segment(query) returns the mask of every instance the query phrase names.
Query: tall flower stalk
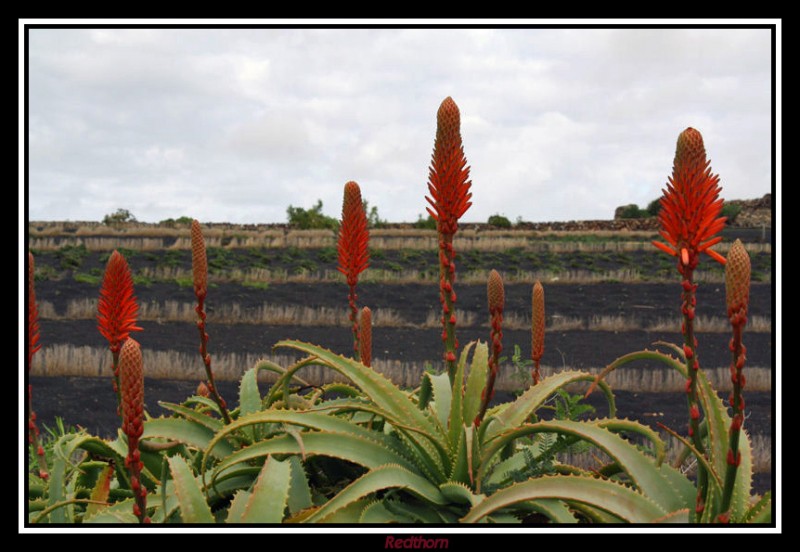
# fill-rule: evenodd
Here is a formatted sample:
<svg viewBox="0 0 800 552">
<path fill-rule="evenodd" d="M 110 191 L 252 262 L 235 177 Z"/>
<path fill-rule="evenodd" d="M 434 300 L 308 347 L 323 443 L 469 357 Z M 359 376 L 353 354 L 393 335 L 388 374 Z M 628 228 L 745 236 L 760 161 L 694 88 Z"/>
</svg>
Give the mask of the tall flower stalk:
<svg viewBox="0 0 800 552">
<path fill-rule="evenodd" d="M 452 243 L 458 228 L 458 221 L 471 205 L 469 170 L 463 149 L 460 127 L 460 111 L 451 97 L 447 97 L 441 104 L 437 113 L 437 131 L 429 174 L 428 188 L 430 195 L 425 197 L 430 206 L 427 211 L 436 222 L 439 240 L 440 292 L 440 302 L 442 306 L 442 315 L 441 320 L 443 327 L 442 339 L 445 346 L 444 357 L 451 383 L 454 379 L 456 370 L 456 353 L 458 342 L 455 334 L 456 318 L 455 312 L 456 294 L 454 290 L 456 264 L 455 266 L 456 253 Z"/>
<path fill-rule="evenodd" d="M 139 441 L 143 433 L 144 411 L 144 384 L 142 355 L 139 343 L 130 337 L 123 344 L 120 351 L 119 367 L 120 377 L 120 391 L 122 402 L 122 429 L 128 440 L 128 453 L 125 460 L 125 465 L 128 469 L 131 481 L 131 489 L 134 495 L 133 512 L 142 524 L 150 521 L 146 514 L 146 500 L 147 490 L 141 483 L 140 477 L 143 466 L 140 456 Z"/>
<path fill-rule="evenodd" d="M 532 380 L 534 385 L 538 384 L 541 378 L 540 371 L 540 361 L 544 352 L 545 326 L 545 307 L 544 290 L 542 284 L 537 280 L 534 285 L 532 291 L 532 358 L 533 362 L 532 375 Z"/>
<path fill-rule="evenodd" d="M 33 356 L 41 347 L 39 340 L 38 308 L 36 298 L 34 284 L 35 265 L 33 256 L 29 251 L 28 256 L 28 276 L 27 281 L 28 291 L 28 332 L 27 371 L 30 375 Z M 35 452 L 39 469 L 39 478 L 48 479 L 48 473 L 44 450 L 39 441 L 39 431 L 36 422 L 36 415 L 32 408 L 32 387 L 29 383 L 28 388 L 27 414 L 28 434 L 29 443 Z"/>
<path fill-rule="evenodd" d="M 226 423 L 230 423 L 231 419 L 225 401 L 219 393 L 214 378 L 211 357 L 207 349 L 209 336 L 206 331 L 206 313 L 204 309 L 204 304 L 207 293 L 207 278 L 208 268 L 206 248 L 200 224 L 197 220 L 193 220 L 191 228 L 192 262 L 194 291 L 197 299 L 197 305 L 195 309 L 198 316 L 197 328 L 199 332 L 200 342 L 199 352 L 203 361 L 208 381 L 208 389 L 211 397 L 217 404 Z"/>
<path fill-rule="evenodd" d="M 701 413 L 697 387 L 697 375 L 700 368 L 694 326 L 696 315 L 696 284 L 692 278 L 702 252 L 725 265 L 725 258 L 709 248 L 723 239 L 717 235 L 724 226 L 726 218 L 720 216 L 724 201 L 720 197 L 719 176 L 712 174 L 701 134 L 693 128 L 688 128 L 680 134 L 677 142 L 672 174 L 660 200 L 661 208 L 659 213 L 660 233 L 667 243 L 653 241 L 654 246 L 677 258 L 677 268 L 682 278 L 681 311 L 683 315 L 682 331 L 684 339 L 683 348 L 688 376 L 686 387 L 689 421 L 688 432 L 697 451 L 704 455 L 705 449 L 700 433 Z M 695 521 L 699 520 L 704 510 L 708 475 L 703 467 L 698 467 L 698 492 L 694 516 Z"/>
<path fill-rule="evenodd" d="M 345 275 L 349 289 L 348 301 L 350 310 L 350 319 L 352 326 L 354 359 L 359 360 L 361 356 L 356 288 L 359 274 L 369 266 L 369 262 L 367 218 L 362 200 L 360 189 L 357 183 L 349 180 L 345 185 L 341 220 L 338 237 L 338 270 Z"/>
<path fill-rule="evenodd" d="M 132 276 L 127 262 L 122 254 L 114 250 L 108 260 L 101 287 L 98 305 L 98 329 L 109 343 L 109 348 L 112 354 L 113 382 L 113 387 L 117 396 L 118 412 L 120 407 L 119 372 L 119 354 L 124 342 L 129 336 L 130 332 L 143 330 L 135 324 L 138 313 L 138 306 L 134 293 Z"/>
<path fill-rule="evenodd" d="M 727 456 L 727 465 L 721 506 L 718 521 L 729 522 L 729 512 L 736 476 L 741 459 L 739 448 L 739 439 L 744 420 L 745 402 L 742 393 L 746 380 L 743 370 L 746 359 L 746 348 L 743 343 L 742 336 L 747 320 L 751 271 L 751 264 L 749 256 L 740 240 L 737 239 L 729 250 L 725 271 L 727 312 L 732 328 L 732 338 L 729 345 L 732 355 L 730 370 L 733 387 L 729 400 L 733 413 L 729 434 L 729 450 Z"/>
<path fill-rule="evenodd" d="M 490 340 L 491 348 L 488 363 L 489 370 L 487 378 L 487 384 L 482 393 L 479 412 L 474 421 L 474 425 L 479 426 L 484 417 L 488 406 L 494 395 L 494 387 L 499 368 L 499 356 L 503 349 L 502 340 L 503 336 L 502 329 L 504 302 L 504 288 L 502 278 L 496 270 L 492 270 L 487 281 L 487 294 L 490 317 Z"/>
</svg>

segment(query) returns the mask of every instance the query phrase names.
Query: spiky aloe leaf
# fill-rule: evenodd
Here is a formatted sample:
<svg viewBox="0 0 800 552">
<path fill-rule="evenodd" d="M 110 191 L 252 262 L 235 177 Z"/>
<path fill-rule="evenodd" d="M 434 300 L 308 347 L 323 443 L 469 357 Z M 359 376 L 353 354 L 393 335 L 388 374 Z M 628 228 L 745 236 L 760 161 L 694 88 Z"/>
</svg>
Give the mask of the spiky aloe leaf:
<svg viewBox="0 0 800 552">
<path fill-rule="evenodd" d="M 522 395 L 513 402 L 501 406 L 492 418 L 481 426 L 483 432 L 486 425 L 485 440 L 491 439 L 509 428 L 515 428 L 522 424 L 554 393 L 559 389 L 574 382 L 595 380 L 595 376 L 585 372 L 573 371 L 563 371 L 544 379 L 536 385 L 531 387 Z M 610 418 L 616 414 L 613 396 L 604 386 L 609 402 Z"/>
<path fill-rule="evenodd" d="M 772 503 L 770 490 L 768 491 L 754 504 L 749 509 L 741 520 L 743 523 L 771 523 L 772 519 L 772 514 L 771 509 Z"/>
<path fill-rule="evenodd" d="M 480 342 L 477 348 L 474 341 L 465 346 L 459 358 L 452 385 L 452 397 L 448 419 L 448 433 L 449 449 L 451 456 L 457 448 L 462 437 L 462 429 L 465 423 L 463 416 L 463 395 L 464 377 L 469 354 L 474 347 L 476 350 L 474 356 L 478 356 L 478 349 Z M 486 349 L 484 344 L 484 354 Z"/>
<path fill-rule="evenodd" d="M 321 347 L 298 341 L 290 340 L 286 340 L 276 343 L 275 348 L 291 348 L 313 356 L 322 364 L 340 373 L 348 378 L 382 409 L 398 419 L 407 420 L 408 424 L 430 434 L 434 434 L 436 428 L 431 419 L 416 407 L 408 395 L 401 390 L 383 375 L 349 358 L 341 356 Z"/>
<path fill-rule="evenodd" d="M 687 506 L 680 493 L 669 484 L 662 475 L 654 459 L 646 455 L 635 446 L 618 435 L 598 425 L 567 420 L 553 420 L 524 425 L 503 434 L 486 444 L 479 470 L 485 469 L 492 457 L 508 443 L 522 436 L 539 433 L 553 433 L 572 436 L 594 445 L 610 456 L 644 494 L 657 502 L 667 513 Z"/>
<path fill-rule="evenodd" d="M 484 342 L 479 342 L 475 350 L 467 379 L 466 386 L 464 391 L 463 408 L 463 417 L 464 423 L 472 423 L 479 413 L 482 395 L 487 383 L 488 363 L 488 347 Z"/>
<path fill-rule="evenodd" d="M 564 524 L 577 524 L 578 520 L 568 506 L 561 500 L 549 498 L 541 498 L 527 503 L 531 510 L 542 514 L 555 523 Z"/>
<path fill-rule="evenodd" d="M 88 519 L 95 515 L 100 511 L 102 507 L 98 502 L 104 502 L 108 499 L 112 477 L 115 469 L 110 465 L 107 465 L 101 472 L 93 489 L 90 498 L 93 502 L 88 504 L 84 516 L 84 520 Z"/>
<path fill-rule="evenodd" d="M 205 427 L 214 432 L 219 431 L 223 426 L 222 421 L 206 414 L 185 406 L 167 402 L 159 401 L 161 407 L 174 412 L 180 416 L 188 420 Z M 216 405 L 213 401 L 208 401 Z"/>
<path fill-rule="evenodd" d="M 289 495 L 287 503 L 290 513 L 295 514 L 305 509 L 310 508 L 313 504 L 309 485 L 303 465 L 297 456 L 292 456 L 288 458 L 291 467 L 291 478 Z"/>
<path fill-rule="evenodd" d="M 391 488 L 400 488 L 430 503 L 442 506 L 448 503 L 435 486 L 425 478 L 413 473 L 398 465 L 385 465 L 371 470 L 351 483 L 311 515 L 306 521 L 311 522 L 323 521 L 339 510 L 378 491 Z"/>
<path fill-rule="evenodd" d="M 484 494 L 474 494 L 468 486 L 462 483 L 452 482 L 448 482 L 440 485 L 439 489 L 443 496 L 451 503 L 462 504 L 472 506 L 476 505 L 486 498 Z"/>
<path fill-rule="evenodd" d="M 231 506 L 227 520 L 228 523 L 278 523 L 282 521 L 288 500 L 291 481 L 291 463 L 284 461 L 279 461 L 271 457 L 268 457 L 251 492 L 237 494 Z"/>
<path fill-rule="evenodd" d="M 377 442 L 353 435 L 339 433 L 319 432 L 309 432 L 302 435 L 305 454 L 309 456 L 320 455 L 346 460 L 368 468 L 376 468 L 386 464 L 397 464 L 405 466 L 408 470 L 417 471 L 416 467 L 406 459 Z M 224 458 L 214 469 L 212 476 L 212 482 L 228 468 L 239 463 L 274 454 L 301 454 L 301 447 L 291 435 L 285 434 L 253 444 Z"/>
<path fill-rule="evenodd" d="M 666 445 L 657 432 L 650 427 L 635 421 L 625 419 L 607 418 L 594 420 L 589 422 L 609 430 L 616 433 L 634 433 L 646 438 L 653 446 L 653 450 L 657 464 L 662 464 L 666 455 Z"/>
<path fill-rule="evenodd" d="M 467 523 L 474 523 L 499 510 L 524 502 L 542 499 L 558 499 L 569 503 L 582 503 L 610 513 L 627 522 L 634 523 L 650 523 L 668 513 L 643 495 L 627 486 L 611 481 L 582 476 L 546 476 L 528 480 L 502 489 L 490 496 L 473 508 L 461 521 Z"/>
<path fill-rule="evenodd" d="M 413 521 L 409 519 L 398 519 L 398 515 L 387 509 L 382 500 L 375 500 L 363 508 L 358 523 L 377 524 L 385 524 L 402 522 L 403 523 L 412 523 Z"/>
<path fill-rule="evenodd" d="M 196 523 L 207 524 L 214 523 L 214 518 L 203 494 L 201 487 L 195 479 L 185 460 L 179 456 L 170 456 L 168 461 L 175 488 L 175 492 L 179 502 L 181 518 L 184 523 Z"/>
<path fill-rule="evenodd" d="M 150 438 L 164 438 L 206 451 L 206 453 L 219 458 L 224 458 L 233 452 L 232 446 L 225 440 L 214 440 L 215 435 L 213 431 L 207 427 L 191 420 L 172 418 L 156 418 L 145 421 L 142 440 Z"/>
<path fill-rule="evenodd" d="M 423 377 L 428 382 L 426 386 L 430 386 L 432 402 L 428 401 L 435 415 L 440 424 L 442 432 L 446 432 L 448 425 L 448 418 L 450 413 L 452 398 L 452 390 L 449 378 L 446 374 L 442 374 L 434 375 L 426 372 Z"/>
<path fill-rule="evenodd" d="M 103 507 L 90 517 L 85 516 L 82 522 L 84 524 L 136 524 L 140 521 L 132 512 L 134 502 L 132 498 L 126 500 L 117 502 L 107 507 Z"/>
<path fill-rule="evenodd" d="M 240 417 L 261 410 L 261 398 L 258 387 L 257 378 L 257 368 L 254 367 L 247 370 L 240 380 L 239 399 L 239 409 Z"/>
</svg>

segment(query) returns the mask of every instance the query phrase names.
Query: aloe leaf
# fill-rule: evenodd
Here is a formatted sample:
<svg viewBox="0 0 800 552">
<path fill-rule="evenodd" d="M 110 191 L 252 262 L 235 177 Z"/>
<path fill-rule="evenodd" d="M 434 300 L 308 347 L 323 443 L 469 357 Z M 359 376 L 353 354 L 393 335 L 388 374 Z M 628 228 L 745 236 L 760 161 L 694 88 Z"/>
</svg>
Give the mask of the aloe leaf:
<svg viewBox="0 0 800 552">
<path fill-rule="evenodd" d="M 244 523 L 243 518 L 251 493 L 245 490 L 240 490 L 235 493 L 228 509 L 228 515 L 226 519 L 226 524 Z"/>
<path fill-rule="evenodd" d="M 313 504 L 308 480 L 302 463 L 297 456 L 292 456 L 288 458 L 291 467 L 291 480 L 288 500 L 287 503 L 291 514 L 295 514 L 305 509 L 310 508 Z"/>
<path fill-rule="evenodd" d="M 462 483 L 452 482 L 448 482 L 439 486 L 439 489 L 442 494 L 449 502 L 459 504 L 474 506 L 485 499 L 485 495 L 479 494 L 477 495 L 473 493 L 471 489 Z"/>
<path fill-rule="evenodd" d="M 553 420 L 524 425 L 501 435 L 486 446 L 483 455 L 481 470 L 486 466 L 491 458 L 508 443 L 524 435 L 539 433 L 554 433 L 573 436 L 597 446 L 612 458 L 628 475 L 636 486 L 646 495 L 654 499 L 669 512 L 686 506 L 679 492 L 665 483 L 664 478 L 654 460 L 643 453 L 632 444 L 614 433 L 598 425 L 566 420 Z"/>
<path fill-rule="evenodd" d="M 444 432 L 448 426 L 448 418 L 450 413 L 452 398 L 452 390 L 448 374 L 444 373 L 437 375 L 425 374 L 425 378 L 430 382 L 432 393 L 432 406 L 437 419 L 439 422 Z"/>
<path fill-rule="evenodd" d="M 411 520 L 400 520 L 397 515 L 386 508 L 383 501 L 375 501 L 363 508 L 359 519 L 359 523 L 364 524 L 385 524 L 402 522 L 407 523 L 411 523 Z"/>
<path fill-rule="evenodd" d="M 535 500 L 529 502 L 528 505 L 532 510 L 542 514 L 555 523 L 564 524 L 577 524 L 578 520 L 566 504 L 561 500 L 550 498 L 544 498 Z"/>
<path fill-rule="evenodd" d="M 127 500 L 118 502 L 108 507 L 103 507 L 90 517 L 84 517 L 82 524 L 139 524 L 138 518 L 132 512 L 134 502 L 132 498 Z"/>
<path fill-rule="evenodd" d="M 393 416 L 399 419 L 407 420 L 408 424 L 419 428 L 423 431 L 433 434 L 436 429 L 430 418 L 417 408 L 407 394 L 402 391 L 383 375 L 351 359 L 336 354 L 324 348 L 294 340 L 284 340 L 276 344 L 275 348 L 285 347 L 295 349 L 314 356 L 322 364 L 329 367 L 347 377 L 381 408 Z"/>
<path fill-rule="evenodd" d="M 189 467 L 183 458 L 178 456 L 173 456 L 168 458 L 170 470 L 175 487 L 175 492 L 179 501 L 181 518 L 184 523 L 196 523 L 207 524 L 214 523 L 214 518 L 203 494 L 201 487 L 195 479 Z"/>
<path fill-rule="evenodd" d="M 754 504 L 750 507 L 741 521 L 745 523 L 771 523 L 772 519 L 772 513 L 771 509 L 772 505 L 772 501 L 771 492 L 768 491 Z"/>
<path fill-rule="evenodd" d="M 471 342 L 465 346 L 459 358 L 459 360 L 452 384 L 452 397 L 447 427 L 449 446 L 451 454 L 459 445 L 462 435 L 464 422 L 463 417 L 463 394 L 464 378 L 468 357 L 473 348 L 475 348 L 475 342 Z M 477 347 L 473 356 L 478 356 Z M 486 349 L 484 345 L 484 354 Z"/>
<path fill-rule="evenodd" d="M 281 523 L 288 498 L 291 479 L 291 466 L 289 462 L 279 461 L 269 456 L 264 465 L 253 489 L 242 512 L 241 523 Z"/>
<path fill-rule="evenodd" d="M 214 432 L 220 430 L 223 426 L 223 421 L 196 410 L 182 405 L 167 402 L 159 401 L 159 405 L 164 408 L 172 411 L 184 418 L 207 428 Z"/>
<path fill-rule="evenodd" d="M 305 433 L 303 439 L 306 454 L 327 456 L 349 461 L 368 468 L 376 468 L 386 464 L 399 464 L 411 471 L 417 471 L 414 465 L 404 458 L 376 442 L 357 436 L 338 433 L 319 432 Z M 300 454 L 301 450 L 299 445 L 293 437 L 284 434 L 252 445 L 236 452 L 226 457 L 215 467 L 212 477 L 212 482 L 226 469 L 236 464 L 273 454 Z"/>
<path fill-rule="evenodd" d="M 239 414 L 242 416 L 261 410 L 261 398 L 257 382 L 257 368 L 251 368 L 245 372 L 240 381 L 239 396 Z"/>
<path fill-rule="evenodd" d="M 93 502 L 88 504 L 84 516 L 84 520 L 91 517 L 101 510 L 102 506 L 98 502 L 106 502 L 109 494 L 111 481 L 114 471 L 113 466 L 107 465 L 103 469 L 99 475 L 96 483 L 92 491 L 90 498 Z"/>
<path fill-rule="evenodd" d="M 502 406 L 493 416 L 493 420 L 481 426 L 488 425 L 484 441 L 491 439 L 509 428 L 516 428 L 523 424 L 536 410 L 542 406 L 549 397 L 559 389 L 574 382 L 583 381 L 594 381 L 595 377 L 589 373 L 576 371 L 565 371 L 547 377 L 538 384 L 530 387 L 527 391 L 513 402 Z M 611 404 L 609 409 L 613 409 Z"/>
<path fill-rule="evenodd" d="M 463 408 L 463 419 L 465 424 L 472 423 L 479 413 L 482 395 L 487 384 L 488 374 L 488 347 L 484 342 L 479 342 L 472 359 L 464 393 Z"/>
<path fill-rule="evenodd" d="M 157 418 L 145 421 L 142 439 L 153 438 L 164 438 L 182 443 L 201 450 L 205 449 L 207 454 L 222 458 L 234 452 L 232 447 L 226 440 L 216 440 L 210 449 L 209 445 L 214 437 L 214 432 L 207 427 L 185 419 L 171 418 Z"/>
<path fill-rule="evenodd" d="M 444 506 L 447 502 L 438 489 L 428 480 L 397 465 L 385 465 L 378 468 L 371 470 L 351 483 L 316 511 L 306 521 L 311 522 L 323 521 L 339 510 L 378 491 L 391 488 L 401 488 L 433 504 Z"/>
<path fill-rule="evenodd" d="M 611 481 L 582 476 L 548 476 L 532 479 L 512 485 L 496 492 L 471 509 L 461 522 L 474 523 L 499 510 L 524 502 L 541 499 L 559 499 L 569 503 L 573 502 L 587 504 L 593 507 L 610 513 L 627 522 L 634 523 L 649 523 L 666 515 L 665 511 L 643 495 L 629 487 Z"/>
</svg>

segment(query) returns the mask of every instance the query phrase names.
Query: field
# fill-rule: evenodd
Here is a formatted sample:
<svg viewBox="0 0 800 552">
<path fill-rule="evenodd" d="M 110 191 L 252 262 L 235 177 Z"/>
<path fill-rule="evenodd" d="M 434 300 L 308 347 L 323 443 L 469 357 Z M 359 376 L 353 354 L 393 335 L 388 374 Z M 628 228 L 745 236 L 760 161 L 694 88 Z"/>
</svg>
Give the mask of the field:
<svg viewBox="0 0 800 552">
<path fill-rule="evenodd" d="M 528 372 L 515 369 L 510 357 L 518 345 L 524 359 L 530 355 L 531 284 L 539 278 L 545 286 L 547 330 L 542 368 L 545 375 L 568 367 L 596 372 L 617 357 L 659 341 L 680 342 L 679 287 L 673 260 L 650 245 L 656 234 L 647 231 L 569 232 L 475 229 L 468 226 L 457 237 L 459 342 L 489 338 L 485 277 L 496 268 L 505 280 L 504 355 L 498 389 L 510 394 L 528 384 Z M 188 228 L 145 225 L 116 229 L 100 225 L 72 225 L 68 223 L 30 223 L 28 244 L 36 259 L 36 287 L 43 349 L 35 356 L 32 372 L 33 402 L 40 420 L 51 426 L 56 415 L 104 436 L 114 433 L 117 420 L 110 380 L 110 354 L 95 325 L 98 291 L 106 260 L 115 247 L 124 254 L 133 272 L 143 331 L 135 336 L 145 351 L 146 403 L 152 415 L 161 414 L 156 401 L 184 399 L 203 377 L 195 321 Z M 347 287 L 336 268 L 335 238 L 333 232 L 219 225 L 204 230 L 208 247 L 210 289 L 207 297 L 209 347 L 224 396 L 234 402 L 237 378 L 259 358 L 270 357 L 284 364 L 290 360 L 271 350 L 275 342 L 290 337 L 314 343 L 346 355 L 353 341 L 347 321 Z M 358 303 L 374 310 L 373 366 L 403 386 L 414 386 L 425 369 L 441 370 L 436 234 L 432 231 L 398 228 L 371 231 L 371 264 L 360 280 Z M 772 249 L 761 230 L 727 228 L 718 250 L 723 253 L 736 236 L 744 241 L 752 260 L 753 270 L 749 321 L 744 340 L 748 350 L 746 399 L 750 415 L 745 425 L 755 442 L 759 488 L 771 486 L 773 325 Z M 620 415 L 651 423 L 660 422 L 683 432 L 687 418 L 682 379 L 658 366 L 641 364 L 614 373 L 608 380 L 619 394 Z M 729 394 L 729 327 L 725 314 L 724 274 L 720 266 L 705 258 L 698 271 L 699 358 L 723 398 Z M 310 370 L 305 376 L 314 384 L 333 378 L 331 373 Z"/>
</svg>

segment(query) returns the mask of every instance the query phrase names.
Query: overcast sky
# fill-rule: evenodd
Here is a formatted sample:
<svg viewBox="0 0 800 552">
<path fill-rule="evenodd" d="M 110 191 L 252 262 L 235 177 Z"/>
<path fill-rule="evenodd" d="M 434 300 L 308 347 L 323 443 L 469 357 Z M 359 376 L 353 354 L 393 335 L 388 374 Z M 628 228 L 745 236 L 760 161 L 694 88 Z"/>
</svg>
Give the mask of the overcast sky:
<svg viewBox="0 0 800 552">
<path fill-rule="evenodd" d="M 533 221 L 611 218 L 618 205 L 632 203 L 643 205 L 658 197 L 671 169 L 677 135 L 689 125 L 699 129 L 726 199 L 761 197 L 771 189 L 771 67 L 770 30 L 764 29 L 168 29 L 118 30 L 110 29 L 30 29 L 29 34 L 29 220 L 97 220 L 121 207 L 130 210 L 139 220 L 151 222 L 187 215 L 205 222 L 285 222 L 287 205 L 310 207 L 321 198 L 326 214 L 339 218 L 344 182 L 357 180 L 364 196 L 389 222 L 414 221 L 425 209 L 426 185 L 439 103 L 451 95 L 461 109 L 463 142 L 473 181 L 473 205 L 462 220 L 485 221 L 493 213 Z"/>
</svg>

